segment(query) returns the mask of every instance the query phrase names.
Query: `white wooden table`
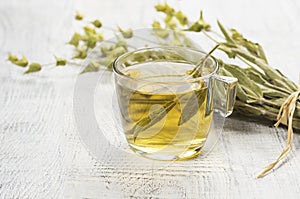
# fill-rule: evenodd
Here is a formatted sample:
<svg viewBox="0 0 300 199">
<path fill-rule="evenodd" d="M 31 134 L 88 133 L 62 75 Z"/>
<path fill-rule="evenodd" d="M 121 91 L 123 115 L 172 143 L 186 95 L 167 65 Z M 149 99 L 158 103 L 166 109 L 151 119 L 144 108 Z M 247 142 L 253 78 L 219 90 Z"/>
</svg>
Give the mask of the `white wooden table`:
<svg viewBox="0 0 300 199">
<path fill-rule="evenodd" d="M 43 0 L 0 0 L 0 108 L 0 198 L 163 198 L 300 198 L 300 134 L 294 136 L 294 150 L 277 170 L 259 181 L 255 176 L 280 153 L 285 145 L 286 129 L 274 129 L 271 122 L 259 122 L 253 119 L 237 117 L 227 118 L 221 139 L 214 151 L 205 158 L 172 164 L 168 167 L 154 170 L 142 166 L 136 170 L 127 160 L 110 158 L 110 151 L 106 152 L 101 162 L 90 155 L 79 139 L 73 112 L 73 91 L 79 68 L 68 66 L 59 68 L 49 67 L 39 73 L 26 76 L 22 75 L 23 70 L 11 65 L 5 60 L 8 52 L 26 55 L 31 60 L 47 63 L 53 62 L 53 54 L 60 56 L 70 56 L 73 50 L 64 44 L 78 26 L 73 19 L 76 10 L 83 12 L 90 19 L 99 18 L 108 26 L 120 25 L 124 27 L 148 27 L 156 16 L 153 6 L 156 1 L 122 0 L 105 1 L 89 0 L 91 1 Z M 228 26 L 237 28 L 249 38 L 260 43 L 264 46 L 271 64 L 283 70 L 286 75 L 296 82 L 300 71 L 298 61 L 300 53 L 299 25 L 300 13 L 300 4 L 298 0 L 275 1 L 264 1 L 212 0 L 204 2 L 182 0 L 168 2 L 186 11 L 191 19 L 196 19 L 200 9 L 203 9 L 207 20 L 212 23 L 219 19 Z"/>
</svg>

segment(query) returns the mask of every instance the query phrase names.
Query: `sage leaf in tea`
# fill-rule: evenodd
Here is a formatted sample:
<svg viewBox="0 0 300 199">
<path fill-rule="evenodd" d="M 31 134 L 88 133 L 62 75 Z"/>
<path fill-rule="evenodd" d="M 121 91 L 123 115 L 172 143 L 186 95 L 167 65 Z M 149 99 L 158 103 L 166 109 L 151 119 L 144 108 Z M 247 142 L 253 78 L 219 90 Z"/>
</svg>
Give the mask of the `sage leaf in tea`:
<svg viewBox="0 0 300 199">
<path fill-rule="evenodd" d="M 131 131 L 133 131 L 133 136 L 134 142 L 140 132 L 145 130 L 156 124 L 159 121 L 165 117 L 168 112 L 172 110 L 175 105 L 177 104 L 177 100 L 176 100 L 163 104 L 165 105 L 160 106 L 154 110 L 151 110 L 151 111 L 148 116 L 138 121 Z"/>
<path fill-rule="evenodd" d="M 207 97 L 207 88 L 205 89 L 200 88 L 202 89 L 193 92 L 195 93 L 191 95 L 186 104 L 183 108 L 178 122 L 178 126 L 183 125 L 184 123 L 188 121 L 199 111 L 199 107 L 205 102 L 205 98 Z"/>
</svg>

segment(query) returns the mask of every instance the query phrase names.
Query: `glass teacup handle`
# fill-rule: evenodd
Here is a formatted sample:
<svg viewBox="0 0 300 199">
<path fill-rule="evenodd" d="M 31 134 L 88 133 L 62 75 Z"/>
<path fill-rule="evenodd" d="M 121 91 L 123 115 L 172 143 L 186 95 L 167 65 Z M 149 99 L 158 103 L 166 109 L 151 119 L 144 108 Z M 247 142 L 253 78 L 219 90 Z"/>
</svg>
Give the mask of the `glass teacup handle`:
<svg viewBox="0 0 300 199">
<path fill-rule="evenodd" d="M 214 109 L 221 112 L 225 117 L 229 116 L 233 111 L 236 96 L 237 88 L 237 82 L 238 82 L 237 78 L 225 76 L 215 75 L 214 78 L 215 78 L 214 93 Z"/>
</svg>

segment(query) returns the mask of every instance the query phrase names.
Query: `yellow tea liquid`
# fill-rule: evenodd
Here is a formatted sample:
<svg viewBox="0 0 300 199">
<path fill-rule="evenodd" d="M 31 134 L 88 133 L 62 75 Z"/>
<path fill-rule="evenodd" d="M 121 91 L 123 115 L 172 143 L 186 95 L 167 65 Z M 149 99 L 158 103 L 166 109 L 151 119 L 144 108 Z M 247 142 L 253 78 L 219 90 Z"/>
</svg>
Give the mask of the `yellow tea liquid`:
<svg viewBox="0 0 300 199">
<path fill-rule="evenodd" d="M 118 100 L 121 111 L 121 119 L 126 138 L 131 148 L 135 151 L 147 157 L 164 160 L 184 159 L 195 157 L 200 151 L 207 137 L 209 131 L 212 118 L 212 108 L 207 85 L 201 81 L 191 83 L 183 81 L 183 74 L 195 67 L 189 64 L 166 62 L 153 62 L 140 64 L 126 68 L 125 74 L 137 80 L 116 81 L 116 84 L 118 96 Z"/>
</svg>

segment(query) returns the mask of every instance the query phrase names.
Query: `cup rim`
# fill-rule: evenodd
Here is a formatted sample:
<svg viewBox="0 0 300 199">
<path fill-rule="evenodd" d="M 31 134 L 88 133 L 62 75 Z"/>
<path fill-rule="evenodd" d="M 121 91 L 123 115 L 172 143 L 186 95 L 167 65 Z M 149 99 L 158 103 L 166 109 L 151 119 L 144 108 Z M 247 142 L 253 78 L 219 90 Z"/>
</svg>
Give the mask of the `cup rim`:
<svg viewBox="0 0 300 199">
<path fill-rule="evenodd" d="M 123 78 L 129 79 L 132 81 L 148 81 L 144 79 L 139 79 L 131 77 L 123 73 L 117 67 L 117 63 L 125 57 L 129 56 L 132 54 L 139 52 L 156 49 L 178 49 L 178 48 L 190 50 L 203 54 L 204 57 L 207 53 L 206 53 L 203 51 L 196 49 L 187 47 L 177 46 L 157 46 L 155 47 L 148 47 L 142 48 L 132 51 L 127 52 L 117 57 L 113 62 L 112 67 L 114 74 L 115 74 L 122 77 Z M 209 55 L 209 59 L 210 58 L 213 60 L 215 67 L 213 71 L 206 75 L 199 77 L 191 79 L 184 79 L 181 81 L 176 81 L 172 82 L 172 81 L 168 82 L 150 81 L 153 83 L 169 83 L 167 84 L 173 83 L 192 82 L 198 81 L 211 78 L 212 77 L 216 74 L 219 68 L 219 66 L 218 62 L 215 57 L 214 57 L 211 55 Z"/>
</svg>

